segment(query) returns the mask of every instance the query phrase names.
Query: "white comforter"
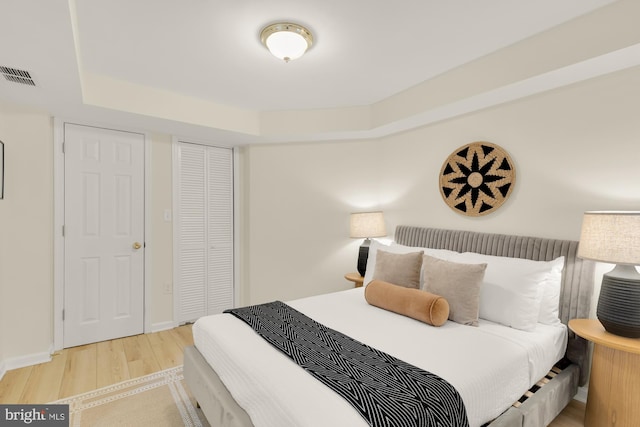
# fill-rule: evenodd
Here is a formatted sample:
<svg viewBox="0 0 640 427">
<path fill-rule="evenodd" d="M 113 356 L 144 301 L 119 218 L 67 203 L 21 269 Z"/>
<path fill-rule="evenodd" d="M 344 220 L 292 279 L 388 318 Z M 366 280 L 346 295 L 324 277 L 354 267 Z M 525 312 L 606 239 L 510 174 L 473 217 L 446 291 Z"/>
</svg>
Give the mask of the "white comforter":
<svg viewBox="0 0 640 427">
<path fill-rule="evenodd" d="M 482 320 L 477 328 L 449 322 L 438 328 L 366 304 L 362 288 L 340 292 L 287 302 L 291 306 L 319 322 L 409 363 L 439 375 L 451 383 L 459 392 L 465 404 L 471 427 L 479 426 L 497 417 L 543 376 L 565 352 L 567 332 L 564 325 L 550 326 L 540 324 L 534 332 L 525 332 Z M 365 422 L 347 402 L 272 347 L 243 322 L 228 313 L 200 318 L 193 327 L 195 345 L 218 374 L 237 402 L 247 411 L 256 427 L 366 426 Z"/>
</svg>

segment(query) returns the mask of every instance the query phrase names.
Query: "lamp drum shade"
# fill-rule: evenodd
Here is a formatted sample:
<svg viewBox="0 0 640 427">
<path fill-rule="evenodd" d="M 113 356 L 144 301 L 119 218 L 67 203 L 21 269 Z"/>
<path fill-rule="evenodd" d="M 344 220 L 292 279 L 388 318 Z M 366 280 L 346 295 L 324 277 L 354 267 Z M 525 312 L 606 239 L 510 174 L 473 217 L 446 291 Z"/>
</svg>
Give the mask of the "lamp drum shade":
<svg viewBox="0 0 640 427">
<path fill-rule="evenodd" d="M 382 237 L 387 235 L 384 220 L 383 212 L 379 211 L 377 212 L 372 212 L 352 213 L 350 217 L 350 238 L 363 238 Z"/>
<path fill-rule="evenodd" d="M 614 269 L 603 276 L 601 289 L 597 306 L 597 317 L 607 331 L 613 334 L 633 338 L 640 338 L 640 275 L 634 266 L 640 264 L 640 211 L 591 211 L 584 214 L 580 240 L 577 256 L 583 258 L 603 262 L 617 264 Z"/>
<path fill-rule="evenodd" d="M 590 211 L 584 213 L 580 241 L 577 256 L 585 259 L 616 264 L 640 265 L 640 211 Z"/>
</svg>

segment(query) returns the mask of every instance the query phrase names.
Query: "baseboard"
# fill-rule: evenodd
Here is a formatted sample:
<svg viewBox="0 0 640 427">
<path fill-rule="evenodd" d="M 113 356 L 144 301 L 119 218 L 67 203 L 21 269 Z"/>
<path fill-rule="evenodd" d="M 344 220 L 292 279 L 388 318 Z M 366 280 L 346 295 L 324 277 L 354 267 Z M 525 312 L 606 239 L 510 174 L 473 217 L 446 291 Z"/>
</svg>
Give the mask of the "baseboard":
<svg viewBox="0 0 640 427">
<path fill-rule="evenodd" d="M 1 372 L 0 379 L 7 371 L 48 362 L 51 361 L 51 352 L 42 352 L 44 353 L 39 353 L 11 358 L 5 360 L 3 364 L 5 366 L 0 366 L 0 374 Z"/>
<path fill-rule="evenodd" d="M 174 328 L 174 326 L 175 326 L 173 321 L 164 321 L 166 322 L 161 322 L 152 324 L 151 327 L 151 332 L 157 332 Z"/>
<path fill-rule="evenodd" d="M 588 392 L 588 388 L 589 387 L 585 386 L 583 387 L 579 387 L 577 393 L 574 397 L 574 399 L 584 403 L 586 403 L 587 399 Z"/>
<path fill-rule="evenodd" d="M 4 361 L 0 361 L 0 379 L 1 381 L 7 371 L 5 361 L 3 360 Z"/>
</svg>

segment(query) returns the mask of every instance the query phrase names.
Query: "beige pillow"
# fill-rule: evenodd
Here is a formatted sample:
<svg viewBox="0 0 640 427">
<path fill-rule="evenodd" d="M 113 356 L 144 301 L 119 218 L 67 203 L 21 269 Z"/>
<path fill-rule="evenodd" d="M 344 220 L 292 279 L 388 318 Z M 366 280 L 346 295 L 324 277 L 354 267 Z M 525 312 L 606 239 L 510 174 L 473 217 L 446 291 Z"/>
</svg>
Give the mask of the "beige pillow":
<svg viewBox="0 0 640 427">
<path fill-rule="evenodd" d="M 378 250 L 377 253 L 374 273 L 372 279 L 383 281 L 410 288 L 418 289 L 420 286 L 420 275 L 423 259 L 423 251 L 403 254 L 394 253 Z"/>
<path fill-rule="evenodd" d="M 423 275 L 425 290 L 444 297 L 449 304 L 449 319 L 460 324 L 478 326 L 480 286 L 483 280 L 487 264 L 464 264 L 447 261 L 424 255 L 424 266 Z"/>
</svg>

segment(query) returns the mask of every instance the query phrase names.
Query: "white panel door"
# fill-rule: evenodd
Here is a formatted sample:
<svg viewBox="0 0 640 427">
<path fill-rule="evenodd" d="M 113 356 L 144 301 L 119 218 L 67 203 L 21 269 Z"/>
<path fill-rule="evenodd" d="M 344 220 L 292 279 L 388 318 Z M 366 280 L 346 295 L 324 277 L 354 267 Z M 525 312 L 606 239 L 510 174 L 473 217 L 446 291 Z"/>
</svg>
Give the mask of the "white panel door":
<svg viewBox="0 0 640 427">
<path fill-rule="evenodd" d="M 64 124 L 65 172 L 65 223 L 64 348 L 142 333 L 144 326 L 144 135 L 76 125 Z"/>
<path fill-rule="evenodd" d="M 189 143 L 179 143 L 178 156 L 177 239 L 177 266 L 176 306 L 178 323 L 192 321 L 202 316 L 219 313 L 233 306 L 233 167 L 232 150 Z"/>
</svg>

